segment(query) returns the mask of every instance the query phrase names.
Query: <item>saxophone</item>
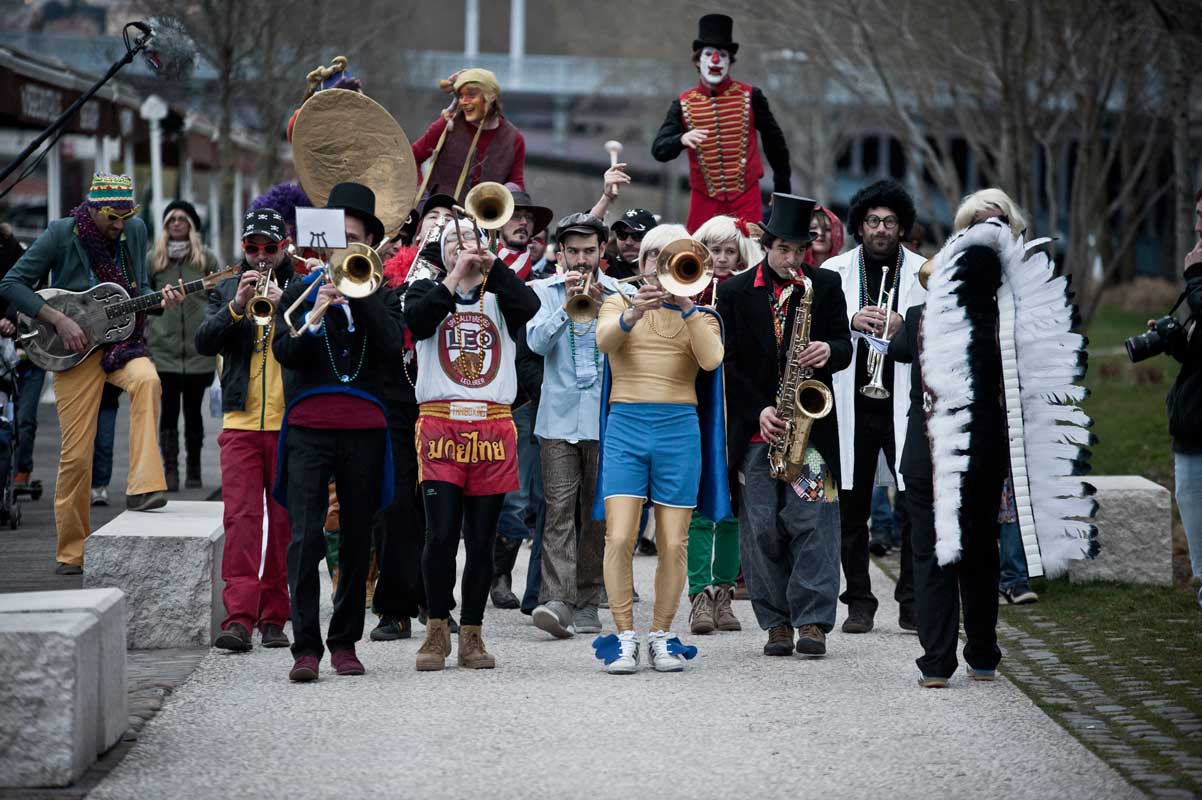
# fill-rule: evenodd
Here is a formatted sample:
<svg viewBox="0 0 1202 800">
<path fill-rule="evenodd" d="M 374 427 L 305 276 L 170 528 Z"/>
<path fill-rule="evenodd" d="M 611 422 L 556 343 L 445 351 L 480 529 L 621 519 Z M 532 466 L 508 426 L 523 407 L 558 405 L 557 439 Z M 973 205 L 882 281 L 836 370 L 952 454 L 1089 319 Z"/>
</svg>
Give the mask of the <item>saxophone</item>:
<svg viewBox="0 0 1202 800">
<path fill-rule="evenodd" d="M 800 476 L 810 435 L 814 421 L 828 415 L 833 407 L 833 397 L 829 388 L 820 381 L 813 379 L 813 368 L 797 366 L 797 361 L 810 342 L 811 317 L 813 300 L 812 280 L 802 275 L 805 293 L 795 315 L 790 341 L 790 349 L 776 403 L 776 414 L 785 424 L 785 433 L 769 444 L 768 456 L 770 473 L 773 478 L 792 483 Z"/>
</svg>

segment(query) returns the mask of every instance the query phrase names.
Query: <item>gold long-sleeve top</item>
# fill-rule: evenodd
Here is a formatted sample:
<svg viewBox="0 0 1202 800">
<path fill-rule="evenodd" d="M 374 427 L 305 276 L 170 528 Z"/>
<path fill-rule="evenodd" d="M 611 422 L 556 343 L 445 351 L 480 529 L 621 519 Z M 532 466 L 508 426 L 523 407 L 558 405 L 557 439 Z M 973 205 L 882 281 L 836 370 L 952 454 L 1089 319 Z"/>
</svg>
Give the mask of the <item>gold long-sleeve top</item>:
<svg viewBox="0 0 1202 800">
<path fill-rule="evenodd" d="M 615 295 L 604 302 L 599 313 L 596 334 L 599 349 L 608 356 L 612 377 L 610 401 L 630 403 L 670 403 L 696 405 L 695 380 L 699 369 L 714 370 L 722 363 L 724 352 L 719 322 L 714 314 L 696 310 L 683 320 L 679 309 L 665 307 L 647 312 L 628 333 L 619 322 L 626 305 Z"/>
</svg>

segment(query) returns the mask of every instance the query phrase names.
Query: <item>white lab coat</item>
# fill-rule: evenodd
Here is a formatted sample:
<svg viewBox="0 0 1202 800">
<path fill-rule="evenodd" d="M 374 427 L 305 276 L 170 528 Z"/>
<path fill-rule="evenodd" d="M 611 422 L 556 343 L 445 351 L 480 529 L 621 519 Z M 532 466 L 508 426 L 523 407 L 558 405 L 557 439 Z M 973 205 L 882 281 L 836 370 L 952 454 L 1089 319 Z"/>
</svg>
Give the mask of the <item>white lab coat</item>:
<svg viewBox="0 0 1202 800">
<path fill-rule="evenodd" d="M 853 350 L 851 366 L 833 375 L 833 389 L 838 420 L 841 472 L 840 488 L 853 489 L 855 425 L 855 397 L 861 387 L 855 385 L 859 339 L 853 339 Z M 900 464 L 907 426 L 907 418 L 910 402 L 910 364 L 894 364 L 893 388 L 892 392 L 895 457 L 894 470 Z M 859 260 L 861 245 L 851 250 L 828 259 L 821 267 L 840 273 L 849 321 L 860 309 L 859 303 L 861 287 Z M 898 313 L 904 318 L 908 309 L 925 301 L 926 292 L 918 282 L 918 272 L 927 259 L 903 247 L 902 275 L 899 284 L 900 295 L 896 307 Z M 898 472 L 898 489 L 904 491 L 904 482 Z M 877 297 L 871 297 L 868 302 L 875 304 Z"/>
</svg>

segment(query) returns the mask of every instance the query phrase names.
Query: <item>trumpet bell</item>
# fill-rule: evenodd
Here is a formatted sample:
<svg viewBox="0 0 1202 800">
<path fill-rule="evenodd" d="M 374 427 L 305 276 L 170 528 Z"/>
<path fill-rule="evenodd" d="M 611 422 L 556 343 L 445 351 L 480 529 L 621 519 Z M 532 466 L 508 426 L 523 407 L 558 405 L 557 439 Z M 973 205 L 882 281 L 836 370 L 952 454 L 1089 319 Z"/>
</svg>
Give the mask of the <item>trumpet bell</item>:
<svg viewBox="0 0 1202 800">
<path fill-rule="evenodd" d="M 469 216 L 473 217 L 478 226 L 486 230 L 498 230 L 508 223 L 514 211 L 515 205 L 512 193 L 502 184 L 492 181 L 479 183 L 471 189 L 464 199 L 464 209 Z"/>
<path fill-rule="evenodd" d="M 593 321 L 598 317 L 601 305 L 595 298 L 587 295 L 577 295 L 569 300 L 566 306 L 566 313 L 574 323 L 583 324 Z"/>
<path fill-rule="evenodd" d="M 656 276 L 661 287 L 670 294 L 682 297 L 691 297 L 702 292 L 710 282 L 713 275 L 713 264 L 711 255 L 704 245 L 694 239 L 680 239 L 669 244 L 662 249 L 656 261 Z"/>
<path fill-rule="evenodd" d="M 248 313 L 256 324 L 262 327 L 270 324 L 274 316 L 275 310 L 275 303 L 265 295 L 260 295 L 252 298 L 248 305 Z"/>
<path fill-rule="evenodd" d="M 329 264 L 330 280 L 340 293 L 349 298 L 361 298 L 369 296 L 378 290 L 383 281 L 383 268 L 380 256 L 374 249 L 364 243 L 351 243 L 347 248 L 333 252 Z"/>
</svg>

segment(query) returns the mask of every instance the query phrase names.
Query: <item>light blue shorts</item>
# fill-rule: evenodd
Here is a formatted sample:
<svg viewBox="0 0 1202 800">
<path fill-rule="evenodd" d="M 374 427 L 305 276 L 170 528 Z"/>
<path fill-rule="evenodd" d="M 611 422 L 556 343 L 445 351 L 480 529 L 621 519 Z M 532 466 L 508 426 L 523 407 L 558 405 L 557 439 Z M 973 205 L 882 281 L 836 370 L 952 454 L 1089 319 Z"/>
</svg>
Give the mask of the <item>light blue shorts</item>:
<svg viewBox="0 0 1202 800">
<path fill-rule="evenodd" d="M 613 403 L 610 408 L 603 446 L 602 481 L 602 497 L 607 498 L 615 496 L 648 497 L 657 505 L 690 508 L 696 507 L 702 468 L 699 425 L 696 409 L 693 405 L 657 403 Z"/>
</svg>

